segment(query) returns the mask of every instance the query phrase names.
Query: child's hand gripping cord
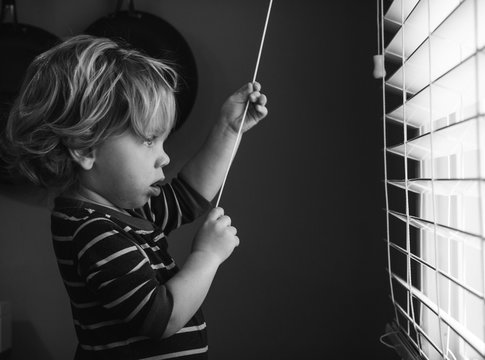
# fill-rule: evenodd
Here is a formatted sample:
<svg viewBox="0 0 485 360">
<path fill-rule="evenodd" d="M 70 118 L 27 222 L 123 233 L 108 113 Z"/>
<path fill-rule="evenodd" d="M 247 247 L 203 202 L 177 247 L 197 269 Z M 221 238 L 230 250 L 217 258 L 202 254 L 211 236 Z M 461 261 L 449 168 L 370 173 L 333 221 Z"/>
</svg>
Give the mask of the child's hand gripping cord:
<svg viewBox="0 0 485 360">
<path fill-rule="evenodd" d="M 241 126 L 242 126 L 241 132 L 243 133 L 250 129 L 266 116 L 268 112 L 266 107 L 267 97 L 261 93 L 261 85 L 257 82 L 246 84 L 229 97 L 223 105 L 221 111 L 221 120 L 227 124 L 233 132 L 238 133 Z M 244 115 L 246 114 L 243 125 L 242 123 Z M 246 111 L 245 107 L 249 107 Z"/>
<path fill-rule="evenodd" d="M 211 210 L 208 215 L 206 220 L 199 230 L 194 240 L 192 251 L 197 252 L 199 251 L 207 254 L 214 258 L 219 263 L 221 263 L 229 257 L 233 251 L 235 247 L 239 245 L 239 239 L 236 235 L 238 230 L 232 225 L 230 217 L 224 214 L 224 210 L 218 207 Z"/>
</svg>

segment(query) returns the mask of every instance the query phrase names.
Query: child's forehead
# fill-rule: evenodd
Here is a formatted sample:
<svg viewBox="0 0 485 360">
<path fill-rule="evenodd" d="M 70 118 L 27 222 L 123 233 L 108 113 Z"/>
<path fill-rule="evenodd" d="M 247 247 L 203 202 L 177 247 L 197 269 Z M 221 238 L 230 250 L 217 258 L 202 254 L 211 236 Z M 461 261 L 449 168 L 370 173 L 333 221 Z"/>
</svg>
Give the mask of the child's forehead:
<svg viewBox="0 0 485 360">
<path fill-rule="evenodd" d="M 131 126 L 134 134 L 145 138 L 150 137 L 162 137 L 166 138 L 172 130 L 173 124 L 162 120 L 163 119 L 158 119 L 154 120 L 146 120 L 146 122 L 140 126 Z"/>
<path fill-rule="evenodd" d="M 130 126 L 140 137 L 161 136 L 170 132 L 175 122 L 176 110 L 175 98 L 173 92 L 162 87 L 151 88 L 150 91 L 139 90 L 140 101 L 136 101 L 136 99 L 128 100 Z"/>
</svg>

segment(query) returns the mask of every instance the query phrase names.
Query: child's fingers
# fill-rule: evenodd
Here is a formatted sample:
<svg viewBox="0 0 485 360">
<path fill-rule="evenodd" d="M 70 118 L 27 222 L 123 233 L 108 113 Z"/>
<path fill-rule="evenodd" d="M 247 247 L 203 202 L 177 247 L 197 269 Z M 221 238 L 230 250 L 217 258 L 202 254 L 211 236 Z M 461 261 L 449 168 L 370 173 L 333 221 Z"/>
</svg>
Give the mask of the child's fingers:
<svg viewBox="0 0 485 360">
<path fill-rule="evenodd" d="M 267 97 L 263 94 L 262 94 L 258 97 L 257 102 L 260 106 L 261 105 L 265 106 L 267 103 Z"/>
<path fill-rule="evenodd" d="M 267 99 L 266 95 L 262 94 L 259 92 L 254 92 L 250 94 L 250 101 L 253 103 L 262 105 L 266 105 L 267 101 Z"/>
<path fill-rule="evenodd" d="M 258 100 L 261 95 L 262 94 L 258 91 L 257 91 L 250 93 L 250 101 L 254 103 L 258 101 Z"/>
<path fill-rule="evenodd" d="M 252 83 L 247 83 L 241 87 L 236 93 L 243 94 L 241 95 L 247 96 L 253 92 L 254 91 Z"/>
<path fill-rule="evenodd" d="M 228 229 L 230 233 L 234 236 L 237 234 L 237 228 L 236 228 L 233 226 L 229 226 Z"/>
<path fill-rule="evenodd" d="M 210 220 L 215 221 L 224 215 L 224 211 L 223 208 L 219 207 L 216 207 L 210 211 L 207 217 Z"/>
<path fill-rule="evenodd" d="M 268 112 L 268 109 L 263 105 L 256 105 L 255 108 L 257 112 L 260 117 L 264 117 L 267 116 Z"/>
<path fill-rule="evenodd" d="M 260 83 L 256 82 L 253 83 L 249 82 L 244 85 L 237 91 L 238 93 L 249 94 L 256 92 L 260 92 L 262 87 Z"/>
<path fill-rule="evenodd" d="M 223 215 L 217 219 L 218 223 L 219 224 L 223 227 L 229 227 L 231 224 L 231 220 L 229 216 L 225 215 Z"/>
<path fill-rule="evenodd" d="M 246 83 L 234 93 L 231 96 L 232 101 L 243 103 L 249 98 L 250 98 L 252 93 L 253 93 L 253 84 L 251 83 Z"/>
<path fill-rule="evenodd" d="M 235 92 L 235 95 L 238 94 L 245 96 L 252 96 L 252 94 L 258 93 L 258 97 L 262 88 L 260 83 L 256 82 L 252 83 L 250 82 L 245 84 Z"/>
</svg>

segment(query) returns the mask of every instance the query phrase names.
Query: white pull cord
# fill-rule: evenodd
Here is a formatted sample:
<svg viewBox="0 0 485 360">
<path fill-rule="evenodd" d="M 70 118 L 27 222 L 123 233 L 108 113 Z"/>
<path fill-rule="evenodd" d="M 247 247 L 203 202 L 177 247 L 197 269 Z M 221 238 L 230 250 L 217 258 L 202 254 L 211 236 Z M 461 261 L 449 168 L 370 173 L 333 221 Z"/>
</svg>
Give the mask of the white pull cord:
<svg viewBox="0 0 485 360">
<path fill-rule="evenodd" d="M 229 162 L 218 197 L 217 201 L 215 206 L 218 208 L 222 194 L 227 178 L 230 168 L 234 159 L 236 150 L 240 139 L 242 134 L 242 131 L 249 105 L 249 98 L 246 103 L 241 122 L 236 139 Z M 257 60 L 253 77 L 252 81 L 253 85 L 255 83 L 257 74 L 263 47 L 266 34 L 267 26 L 269 21 L 272 4 L 273 0 L 270 0 L 263 32 L 259 50 Z"/>
</svg>

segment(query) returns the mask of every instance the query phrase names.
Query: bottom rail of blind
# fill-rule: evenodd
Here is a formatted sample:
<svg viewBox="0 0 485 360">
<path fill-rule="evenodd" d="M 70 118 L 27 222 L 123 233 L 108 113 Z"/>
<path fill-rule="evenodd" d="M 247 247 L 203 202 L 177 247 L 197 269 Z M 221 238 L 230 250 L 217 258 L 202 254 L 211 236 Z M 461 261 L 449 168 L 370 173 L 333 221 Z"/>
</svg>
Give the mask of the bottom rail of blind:
<svg viewBox="0 0 485 360">
<path fill-rule="evenodd" d="M 386 325 L 386 331 L 387 337 L 391 342 L 395 350 L 401 358 L 403 360 L 425 360 L 416 350 L 412 343 L 409 340 L 401 331 L 395 323 L 391 323 Z"/>
</svg>

